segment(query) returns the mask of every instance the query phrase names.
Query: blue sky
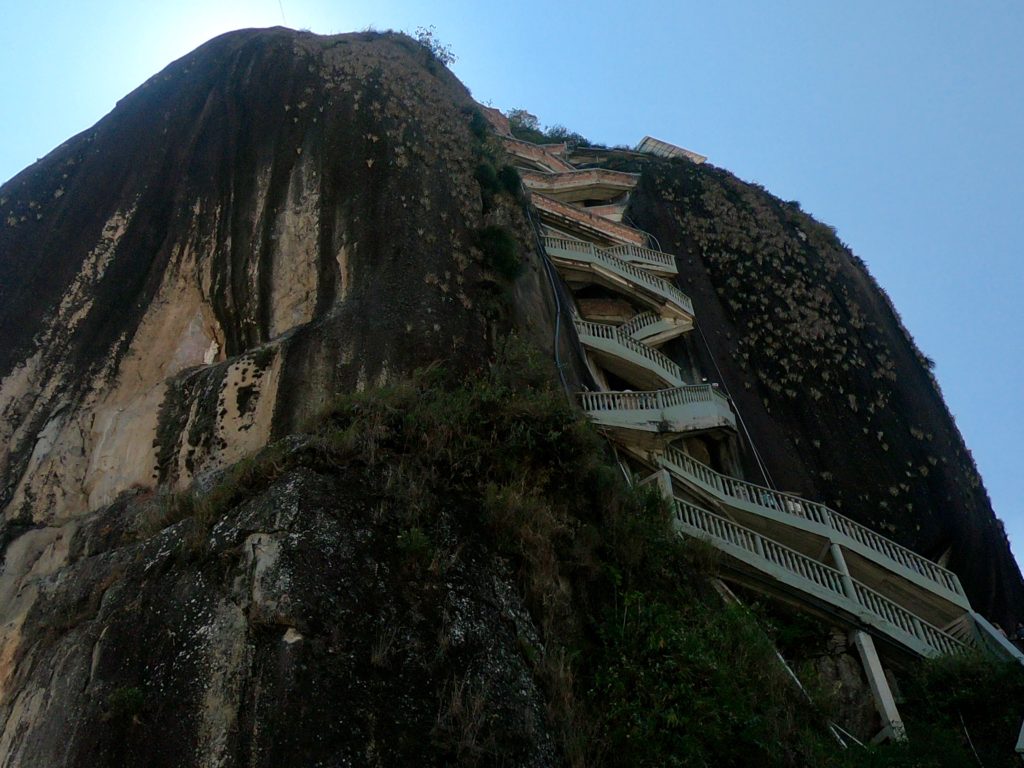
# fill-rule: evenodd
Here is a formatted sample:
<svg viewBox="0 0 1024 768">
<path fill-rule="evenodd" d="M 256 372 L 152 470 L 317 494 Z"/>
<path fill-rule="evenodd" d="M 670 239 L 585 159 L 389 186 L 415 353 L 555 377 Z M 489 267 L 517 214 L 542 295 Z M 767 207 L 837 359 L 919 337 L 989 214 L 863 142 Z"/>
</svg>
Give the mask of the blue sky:
<svg viewBox="0 0 1024 768">
<path fill-rule="evenodd" d="M 282 24 L 328 34 L 372 27 L 409 30 L 432 24 L 459 58 L 452 68 L 480 100 L 501 108 L 525 107 L 547 124 L 560 123 L 601 143 L 632 143 L 648 133 L 708 155 L 711 162 L 802 206 L 836 228 L 888 292 L 923 351 L 937 362 L 936 374 L 1020 558 L 1024 555 L 1024 505 L 1017 482 L 1024 424 L 1024 269 L 1020 230 L 1024 221 L 1024 2 L 997 0 L 974 4 L 941 0 L 762 2 L 519 2 L 515 3 L 292 0 L 194 0 L 86 3 L 76 0 L 6 1 L 0 39 L 0 179 L 7 179 L 72 135 L 90 126 L 151 74 L 216 34 L 236 28 Z"/>
</svg>

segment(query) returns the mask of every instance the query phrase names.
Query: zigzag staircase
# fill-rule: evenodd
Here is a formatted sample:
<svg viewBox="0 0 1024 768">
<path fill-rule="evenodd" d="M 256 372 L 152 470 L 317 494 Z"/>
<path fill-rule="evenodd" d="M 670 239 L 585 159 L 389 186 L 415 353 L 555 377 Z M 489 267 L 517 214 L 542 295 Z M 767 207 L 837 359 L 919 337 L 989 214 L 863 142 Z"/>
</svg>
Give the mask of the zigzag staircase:
<svg viewBox="0 0 1024 768">
<path fill-rule="evenodd" d="M 1024 654 L 972 609 L 956 574 L 821 504 L 720 473 L 673 444 L 700 434 L 735 440 L 737 417 L 730 399 L 715 385 L 689 383 L 683 369 L 656 348 L 694 328 L 694 304 L 671 280 L 679 275 L 674 256 L 647 247 L 647 235 L 620 221 L 637 175 L 573 167 L 566 145 L 533 145 L 505 136 L 504 146 L 521 168 L 523 181 L 545 230 L 541 241 L 551 262 L 574 294 L 574 327 L 600 391 L 578 393 L 582 409 L 637 464 L 652 472 L 645 482 L 656 482 L 672 504 L 674 527 L 681 536 L 703 539 L 722 555 L 722 577 L 821 616 L 849 630 L 863 661 L 884 727 L 880 737 L 904 739 L 903 727 L 874 643 L 877 639 L 889 657 L 926 657 L 972 650 L 1024 663 Z"/>
</svg>

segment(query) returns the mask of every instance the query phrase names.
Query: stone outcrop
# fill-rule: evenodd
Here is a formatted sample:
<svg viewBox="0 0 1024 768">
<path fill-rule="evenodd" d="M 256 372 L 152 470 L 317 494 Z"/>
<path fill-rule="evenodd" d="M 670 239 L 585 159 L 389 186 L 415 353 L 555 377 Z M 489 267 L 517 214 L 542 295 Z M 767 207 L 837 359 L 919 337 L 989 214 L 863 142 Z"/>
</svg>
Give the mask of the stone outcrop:
<svg viewBox="0 0 1024 768">
<path fill-rule="evenodd" d="M 825 226 L 800 211 L 797 204 L 784 202 L 716 167 L 676 161 L 648 163 L 628 212 L 638 226 L 655 234 L 664 247 L 679 254 L 680 281 L 700 309 L 701 338 L 678 343 L 675 353 L 717 373 L 735 401 L 775 487 L 819 500 L 957 573 L 974 607 L 1005 626 L 1015 626 L 1024 605 L 1024 585 L 1000 521 L 996 518 L 981 479 L 924 357 L 906 330 L 892 304 L 858 258 Z M 748 476 L 762 482 L 761 473 L 747 450 Z M 623 162 L 624 169 L 637 170 L 634 162 Z"/>
<path fill-rule="evenodd" d="M 416 561 L 395 545 L 403 530 L 379 499 L 387 478 L 319 471 L 301 461 L 211 524 L 166 519 L 172 492 L 214 486 L 227 469 L 273 440 L 306 451 L 300 428 L 340 394 L 381 386 L 441 360 L 454 372 L 478 369 L 513 325 L 550 348 L 560 301 L 559 371 L 577 390 L 584 373 L 565 288 L 546 267 L 520 191 L 495 181 L 500 147 L 468 92 L 425 47 L 402 35 L 367 33 L 324 37 L 278 29 L 227 34 L 174 63 L 120 102 L 111 114 L 0 188 L 0 766 L 129 764 L 219 766 L 444 764 L 497 755 L 508 765 L 563 765 L 546 696 L 525 658 L 544 644 L 510 564 L 442 514 L 447 549 L 461 554 L 449 569 Z M 970 458 L 920 355 L 882 292 L 830 231 L 795 209 L 709 165 L 595 149 L 587 151 L 602 168 L 641 174 L 627 217 L 679 257 L 677 283 L 698 305 L 701 333 L 673 339 L 662 348 L 683 371 L 713 371 L 727 387 L 776 486 L 823 501 L 957 571 L 977 608 L 1006 623 L 1016 619 L 1024 587 Z M 524 269 L 516 279 L 490 253 L 497 230 L 513 244 Z M 584 314 L 622 320 L 622 303 L 598 294 L 579 299 Z M 508 139 L 504 148 L 537 161 L 545 153 Z M 595 210 L 596 231 L 632 230 Z M 750 446 L 744 448 L 747 475 L 759 480 Z"/>
<path fill-rule="evenodd" d="M 444 68 L 426 69 L 423 48 L 404 38 L 299 36 L 282 32 L 236 34 L 205 46 L 147 82 L 93 129 L 73 139 L 3 186 L 4 224 L 0 231 L 0 502 L 11 516 L 28 515 L 36 522 L 60 523 L 136 484 L 187 483 L 204 469 L 230 463 L 309 410 L 310 403 L 295 395 L 380 383 L 395 369 L 455 353 L 469 359 L 482 349 L 486 334 L 477 293 L 482 280 L 471 232 L 482 220 L 468 116 L 469 97 Z M 332 353 L 317 359 L 299 351 L 312 324 L 331 340 Z M 430 274 L 445 285 L 443 291 L 423 280 Z"/>
<path fill-rule="evenodd" d="M 106 118 L 0 187 L 0 510 L 0 541 L 5 547 L 0 583 L 0 699 L 5 705 L 2 754 L 17 754 L 12 741 L 36 716 L 38 703 L 15 679 L 28 642 L 21 631 L 46 580 L 72 578 L 69 551 L 90 511 L 104 508 L 126 492 L 179 489 L 210 476 L 303 422 L 339 393 L 380 385 L 442 358 L 455 368 L 479 366 L 506 314 L 495 299 L 501 289 L 478 246 L 478 229 L 496 224 L 529 238 L 521 208 L 508 196 L 486 200 L 474 176 L 483 150 L 483 132 L 472 121 L 476 108 L 464 87 L 424 48 L 405 36 L 370 33 L 325 38 L 283 30 L 236 32 L 213 41 L 168 67 L 121 101 Z M 533 263 L 515 290 L 541 328 L 549 311 Z M 239 617 L 225 614 L 223 632 Z"/>
<path fill-rule="evenodd" d="M 65 561 L 58 578 L 47 580 L 26 622 L 27 641 L 5 665 L 18 664 L 3 698 L 0 766 L 59 765 L 233 766 L 443 764 L 491 753 L 511 765 L 555 765 L 557 750 L 545 718 L 545 699 L 520 649 L 524 642 L 540 642 L 509 567 L 467 539 L 440 578 L 395 545 L 401 511 L 384 508 L 379 491 L 353 476 L 328 475 L 302 467 L 281 476 L 267 489 L 224 516 L 209 532 L 196 529 L 192 518 L 140 539 L 137 518 L 159 514 L 159 499 L 144 495 L 127 498 L 91 517 L 63 547 Z"/>
</svg>

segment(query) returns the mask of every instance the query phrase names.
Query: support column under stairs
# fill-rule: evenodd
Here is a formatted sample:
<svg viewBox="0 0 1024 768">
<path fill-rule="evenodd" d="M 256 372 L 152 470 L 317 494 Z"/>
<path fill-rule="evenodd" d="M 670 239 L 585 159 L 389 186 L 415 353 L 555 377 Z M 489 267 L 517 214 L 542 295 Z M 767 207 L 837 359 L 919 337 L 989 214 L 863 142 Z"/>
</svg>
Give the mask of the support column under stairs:
<svg viewBox="0 0 1024 768">
<path fill-rule="evenodd" d="M 883 723 L 882 729 L 871 742 L 876 743 L 890 739 L 897 742 L 903 742 L 907 740 L 906 732 L 887 678 L 885 674 L 872 637 L 862 630 L 857 629 L 850 632 L 850 640 L 857 650 L 863 665 L 877 710 Z"/>
</svg>

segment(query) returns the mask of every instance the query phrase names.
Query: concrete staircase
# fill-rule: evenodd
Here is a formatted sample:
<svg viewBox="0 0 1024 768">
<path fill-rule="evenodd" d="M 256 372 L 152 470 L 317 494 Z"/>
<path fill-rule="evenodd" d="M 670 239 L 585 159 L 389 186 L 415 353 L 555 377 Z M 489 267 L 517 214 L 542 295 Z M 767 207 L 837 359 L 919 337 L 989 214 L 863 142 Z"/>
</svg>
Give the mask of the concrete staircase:
<svg viewBox="0 0 1024 768">
<path fill-rule="evenodd" d="M 597 382 L 621 381 L 636 389 L 613 388 L 577 393 L 581 408 L 635 464 L 647 468 L 672 507 L 674 528 L 681 536 L 704 541 L 721 555 L 722 577 L 825 618 L 834 626 L 845 627 L 862 660 L 883 725 L 879 738 L 902 740 L 906 736 L 874 641 L 894 657 L 927 657 L 973 651 L 1024 663 L 1024 655 L 972 608 L 956 574 L 818 502 L 751 483 L 714 469 L 673 444 L 702 434 L 735 441 L 738 417 L 728 396 L 714 384 L 688 384 L 680 367 L 656 348 L 695 327 L 694 304 L 671 280 L 678 276 L 675 257 L 649 247 L 646 235 L 619 220 L 637 176 L 598 169 L 575 169 L 565 145 L 548 147 L 505 139 L 506 150 L 522 165 L 522 178 L 546 231 L 541 240 L 547 257 L 573 292 L 576 303 L 573 326 Z M 588 306 L 616 323 L 587 320 L 580 308 Z M 608 307 L 634 307 L 629 317 Z"/>
</svg>

